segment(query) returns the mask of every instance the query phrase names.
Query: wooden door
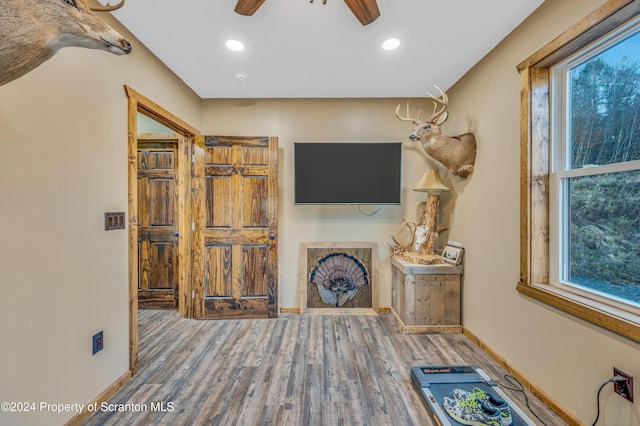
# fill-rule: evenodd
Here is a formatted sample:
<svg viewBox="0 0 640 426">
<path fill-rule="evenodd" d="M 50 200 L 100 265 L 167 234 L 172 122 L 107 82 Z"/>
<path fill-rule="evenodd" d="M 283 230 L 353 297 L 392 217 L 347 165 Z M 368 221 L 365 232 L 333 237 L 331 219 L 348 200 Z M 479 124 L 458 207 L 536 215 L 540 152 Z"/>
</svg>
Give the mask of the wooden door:
<svg viewBox="0 0 640 426">
<path fill-rule="evenodd" d="M 259 137 L 227 137 L 205 136 L 197 138 L 194 148 L 194 270 L 194 313 L 196 318 L 255 318 L 278 317 L 277 228 L 277 138 Z"/>
<path fill-rule="evenodd" d="M 138 307 L 144 309 L 176 309 L 178 305 L 178 248 L 179 224 L 178 217 L 177 140 L 145 139 L 141 136 L 138 140 L 137 153 L 138 207 Z"/>
</svg>

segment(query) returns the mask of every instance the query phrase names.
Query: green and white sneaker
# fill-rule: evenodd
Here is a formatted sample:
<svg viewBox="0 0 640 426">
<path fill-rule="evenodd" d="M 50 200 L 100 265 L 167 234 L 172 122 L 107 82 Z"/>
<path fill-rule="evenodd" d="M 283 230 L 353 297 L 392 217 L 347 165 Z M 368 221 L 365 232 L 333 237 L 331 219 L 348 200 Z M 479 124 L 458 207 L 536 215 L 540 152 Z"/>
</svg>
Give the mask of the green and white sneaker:
<svg viewBox="0 0 640 426">
<path fill-rule="evenodd" d="M 463 400 L 470 399 L 476 399 L 489 407 L 497 410 L 500 412 L 501 420 L 503 426 L 509 426 L 513 422 L 510 406 L 505 401 L 490 394 L 477 387 L 476 387 L 470 392 L 460 389 L 454 389 L 452 393 L 455 399 Z"/>
<path fill-rule="evenodd" d="M 443 406 L 449 415 L 458 422 L 465 425 L 478 426 L 502 426 L 500 412 L 493 408 L 487 406 L 476 398 L 459 399 L 444 397 L 443 402 Z"/>
</svg>

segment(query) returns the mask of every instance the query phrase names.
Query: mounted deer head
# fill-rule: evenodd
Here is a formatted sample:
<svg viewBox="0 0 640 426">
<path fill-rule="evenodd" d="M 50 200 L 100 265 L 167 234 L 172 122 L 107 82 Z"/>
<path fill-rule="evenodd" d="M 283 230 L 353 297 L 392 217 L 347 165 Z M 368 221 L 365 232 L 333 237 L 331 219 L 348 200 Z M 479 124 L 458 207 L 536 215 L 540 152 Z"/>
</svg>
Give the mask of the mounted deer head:
<svg viewBox="0 0 640 426">
<path fill-rule="evenodd" d="M 0 0 L 0 86 L 20 77 L 49 59 L 61 48 L 72 46 L 104 50 L 119 55 L 131 53 L 131 44 L 127 40 L 99 18 L 93 11 L 113 11 L 123 6 L 125 0 L 114 6 L 105 6 L 89 7 L 85 0 Z"/>
<path fill-rule="evenodd" d="M 448 105 L 448 97 L 439 87 L 434 86 L 440 91 L 441 97 L 436 97 L 427 92 L 428 97 L 434 101 L 434 108 L 430 117 L 424 122 L 420 122 L 421 109 L 416 118 L 409 118 L 409 103 L 407 103 L 407 112 L 405 117 L 400 116 L 400 104 L 396 109 L 395 114 L 399 120 L 412 122 L 416 127 L 408 138 L 413 141 L 420 141 L 425 152 L 432 158 L 445 166 L 451 173 L 464 179 L 473 172 L 476 154 L 476 141 L 473 134 L 467 133 L 453 137 L 442 135 L 440 127 L 448 118 L 448 113 L 446 109 Z"/>
</svg>

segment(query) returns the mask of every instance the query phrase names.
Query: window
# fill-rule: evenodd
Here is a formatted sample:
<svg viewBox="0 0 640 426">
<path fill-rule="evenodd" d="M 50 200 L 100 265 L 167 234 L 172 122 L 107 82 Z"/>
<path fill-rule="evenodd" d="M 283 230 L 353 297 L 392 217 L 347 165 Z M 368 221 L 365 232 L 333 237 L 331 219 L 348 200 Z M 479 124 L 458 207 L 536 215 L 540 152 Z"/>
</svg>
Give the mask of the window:
<svg viewBox="0 0 640 426">
<path fill-rule="evenodd" d="M 640 23 L 635 22 L 616 31 L 565 61 L 551 68 L 551 98 L 552 136 L 550 196 L 551 283 L 572 291 L 583 292 L 621 307 L 640 308 L 640 61 Z"/>
<path fill-rule="evenodd" d="M 640 342 L 640 18 L 640 5 L 636 2 L 621 2 L 610 0 L 518 66 L 522 85 L 521 267 L 521 280 L 517 287 L 520 292 Z"/>
</svg>

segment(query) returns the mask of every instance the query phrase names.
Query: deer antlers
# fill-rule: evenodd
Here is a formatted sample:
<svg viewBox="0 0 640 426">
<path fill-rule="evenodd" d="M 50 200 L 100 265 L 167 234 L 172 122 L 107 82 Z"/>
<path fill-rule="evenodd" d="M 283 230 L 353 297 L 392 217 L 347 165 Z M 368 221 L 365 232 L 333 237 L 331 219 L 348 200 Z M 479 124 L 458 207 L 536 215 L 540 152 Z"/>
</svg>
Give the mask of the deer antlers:
<svg viewBox="0 0 640 426">
<path fill-rule="evenodd" d="M 427 91 L 428 97 L 434 101 L 434 109 L 432 114 L 427 121 L 432 122 L 436 121 L 437 118 L 443 114 L 448 106 L 448 96 L 444 93 L 440 87 L 433 85 L 437 88 L 441 95 L 441 97 L 436 97 Z M 442 104 L 442 108 L 439 110 L 437 110 L 438 103 Z"/>
<path fill-rule="evenodd" d="M 398 119 L 402 121 L 407 121 L 411 122 L 416 126 L 422 123 L 420 121 L 420 116 L 423 110 L 419 110 L 418 115 L 415 119 L 410 117 L 409 108 L 409 103 L 408 101 L 406 107 L 407 111 L 407 112 L 405 117 L 400 116 L 400 112 L 399 112 L 401 105 L 400 103 L 395 110 L 395 114 Z"/>
<path fill-rule="evenodd" d="M 424 123 L 432 123 L 436 121 L 445 111 L 448 106 L 448 96 L 443 92 L 441 88 L 436 85 L 434 85 L 440 93 L 440 97 L 437 97 L 428 92 L 427 91 L 428 99 L 432 99 L 434 104 L 434 108 L 431 115 Z M 409 121 L 417 125 L 423 124 L 420 120 L 420 116 L 423 110 L 419 110 L 417 117 L 415 119 L 410 117 L 409 110 L 409 103 L 408 101 L 406 106 L 407 112 L 405 117 L 400 116 L 400 103 L 397 107 L 395 113 L 397 118 L 403 121 Z M 437 108 L 440 103 L 443 106 L 439 109 Z"/>
<path fill-rule="evenodd" d="M 120 3 L 117 4 L 111 7 L 110 2 L 103 6 L 92 6 L 94 7 L 89 6 L 89 9 L 93 11 L 105 11 L 107 12 L 116 10 L 124 6 L 126 0 L 121 0 Z"/>
<path fill-rule="evenodd" d="M 417 227 L 416 223 L 408 221 L 407 219 L 403 217 L 403 221 L 399 227 L 401 229 L 406 226 L 408 229 L 411 236 L 410 240 L 408 244 L 401 244 L 393 235 L 391 238 L 395 244 L 393 245 L 389 244 L 388 246 L 391 250 L 394 255 L 399 255 L 407 251 L 411 251 L 413 247 L 415 236 L 416 227 Z"/>
</svg>

